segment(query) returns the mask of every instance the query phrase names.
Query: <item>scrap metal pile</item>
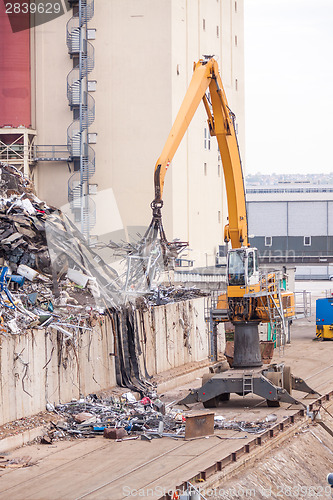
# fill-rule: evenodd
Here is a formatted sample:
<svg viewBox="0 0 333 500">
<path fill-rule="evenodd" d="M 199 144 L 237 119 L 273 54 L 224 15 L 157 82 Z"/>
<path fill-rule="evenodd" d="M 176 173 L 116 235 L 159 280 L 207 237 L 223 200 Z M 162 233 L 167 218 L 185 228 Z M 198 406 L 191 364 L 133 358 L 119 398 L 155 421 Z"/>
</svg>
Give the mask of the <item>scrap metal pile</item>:
<svg viewBox="0 0 333 500">
<path fill-rule="evenodd" d="M 0 177 L 0 257 L 2 265 L 0 269 L 0 306 L 1 320 L 0 333 L 5 334 L 20 334 L 31 328 L 51 326 L 66 333 L 67 337 L 73 337 L 73 328 L 84 326 L 82 320 L 91 319 L 92 309 L 97 313 L 107 307 L 117 307 L 119 286 L 117 273 L 106 265 L 87 245 L 83 238 L 70 221 L 54 208 L 49 206 L 34 195 L 32 183 L 14 167 L 1 164 Z M 86 278 L 87 288 L 77 286 L 77 276 Z"/>
<path fill-rule="evenodd" d="M 90 395 L 85 398 L 65 404 L 56 405 L 53 409 L 60 419 L 56 422 L 52 422 L 47 432 L 43 438 L 43 443 L 49 443 L 56 438 L 64 438 L 68 435 L 81 438 L 92 437 L 102 434 L 106 438 L 118 440 L 136 439 L 140 437 L 144 440 L 149 441 L 154 438 L 171 437 L 175 439 L 184 438 L 185 434 L 185 417 L 182 410 L 176 410 L 164 405 L 152 390 L 149 395 L 137 400 L 132 392 L 125 393 L 120 397 L 113 396 L 103 399 L 94 394 Z"/>
<path fill-rule="evenodd" d="M 27 265 L 31 267 L 35 267 L 42 272 L 46 269 L 50 270 L 50 263 L 44 227 L 46 218 L 56 210 L 46 204 L 34 196 L 32 183 L 13 167 L 2 165 L 0 175 L 0 234 L 1 238 L 0 247 L 0 257 L 4 258 L 10 265 L 11 269 L 15 272 L 19 264 Z"/>
<path fill-rule="evenodd" d="M 112 293 L 118 293 L 117 273 L 103 262 L 101 258 L 89 247 L 81 234 L 71 222 L 57 209 L 49 206 L 34 195 L 32 183 L 19 171 L 15 167 L 2 164 L 0 172 L 0 255 L 10 266 L 11 271 L 15 272 L 20 264 L 27 265 L 41 273 L 52 275 L 54 281 L 59 279 L 70 268 L 74 266 L 84 273 L 97 278 L 104 294 L 108 300 L 113 299 Z M 56 289 L 56 282 L 52 283 Z"/>
<path fill-rule="evenodd" d="M 12 166 L 1 164 L 0 175 L 0 257 L 9 269 L 1 290 L 7 295 L 5 302 L 9 299 L 6 289 L 6 281 L 15 281 L 10 275 L 21 274 L 22 266 L 27 266 L 37 272 L 26 276 L 45 285 L 41 295 L 47 294 L 45 287 L 52 291 L 52 295 L 56 298 L 61 297 L 61 286 L 66 278 L 65 289 L 69 286 L 68 280 L 77 284 L 86 287 L 99 308 L 117 308 L 129 300 L 128 295 L 129 289 L 133 295 L 129 298 L 135 300 L 143 290 L 149 304 L 182 300 L 202 295 L 199 290 L 160 286 L 153 289 L 147 285 L 147 274 L 154 269 L 154 274 L 161 264 L 160 260 L 159 241 L 150 242 L 143 249 L 143 239 L 136 246 L 125 243 L 121 245 L 113 245 L 115 249 L 121 250 L 129 257 L 126 276 L 121 276 L 96 253 L 87 243 L 83 236 L 65 215 L 55 208 L 49 206 L 35 196 L 33 185 L 22 173 Z M 142 254 L 140 265 L 133 265 L 134 254 Z"/>
<path fill-rule="evenodd" d="M 54 412 L 57 416 L 57 421 L 52 421 L 42 439 L 43 443 L 50 444 L 53 440 L 71 437 L 78 438 L 87 438 L 102 435 L 106 438 L 120 441 L 140 438 L 146 441 L 150 441 L 155 438 L 169 437 L 175 439 L 184 439 L 186 435 L 186 429 L 187 413 L 172 402 L 166 405 L 158 397 L 154 391 L 150 390 L 149 395 L 138 399 L 138 395 L 131 392 L 124 393 L 120 397 L 114 395 L 103 398 L 93 394 L 79 400 L 74 400 L 65 404 L 59 404 L 55 406 L 48 404 L 48 410 Z M 262 420 L 250 421 L 243 421 L 227 420 L 222 416 L 218 415 L 214 417 L 214 431 L 225 430 L 243 432 L 247 434 L 261 434 L 271 427 L 278 417 L 274 414 L 270 414 Z M 237 439 L 229 435 L 217 435 L 222 439 Z M 197 415 L 200 424 L 200 415 Z M 189 413 L 189 417 L 194 416 Z"/>
</svg>

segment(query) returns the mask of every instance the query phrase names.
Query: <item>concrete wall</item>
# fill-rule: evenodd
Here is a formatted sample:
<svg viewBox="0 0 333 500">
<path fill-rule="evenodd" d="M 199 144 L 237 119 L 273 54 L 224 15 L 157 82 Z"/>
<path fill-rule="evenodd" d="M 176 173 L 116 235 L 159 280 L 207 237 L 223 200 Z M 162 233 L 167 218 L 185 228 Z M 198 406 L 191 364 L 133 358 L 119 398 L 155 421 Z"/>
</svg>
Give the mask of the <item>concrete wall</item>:
<svg viewBox="0 0 333 500">
<path fill-rule="evenodd" d="M 143 321 L 138 321 L 143 353 L 142 356 L 142 366 L 145 357 L 148 374 L 153 375 L 192 362 L 207 359 L 209 354 L 209 342 L 207 325 L 204 320 L 204 297 L 190 301 L 180 302 L 163 306 L 155 307 L 150 311 L 144 313 Z M 147 338 L 147 342 L 144 342 L 145 333 Z"/>
<path fill-rule="evenodd" d="M 34 414 L 45 409 L 46 402 L 56 403 L 69 401 L 73 398 L 102 390 L 116 385 L 114 349 L 114 339 L 109 320 L 103 316 L 102 324 L 95 326 L 92 332 L 83 330 L 74 342 L 66 340 L 52 328 L 47 331 L 38 330 L 21 335 L 1 336 L 0 363 L 0 424 Z M 142 369 L 145 363 L 150 376 L 188 363 L 207 359 L 209 352 L 209 342 L 207 325 L 204 320 L 204 297 L 189 301 L 176 303 L 155 307 L 150 311 L 138 312 L 138 322 L 140 344 L 142 351 L 140 358 Z"/>
<path fill-rule="evenodd" d="M 62 338 L 62 334 L 57 333 L 54 329 L 45 330 L 37 330 L 21 335 L 11 335 L 7 337 L 1 337 L 0 365 L 1 369 L 0 398 L 1 405 L 0 418 L 0 424 L 26 416 L 34 414 L 45 409 L 46 402 L 64 402 L 88 393 L 97 391 L 116 384 L 114 360 L 108 353 L 113 352 L 113 336 L 108 322 L 104 321 L 104 324 L 90 332 L 86 330 L 82 332 L 73 344 L 69 341 Z"/>
</svg>

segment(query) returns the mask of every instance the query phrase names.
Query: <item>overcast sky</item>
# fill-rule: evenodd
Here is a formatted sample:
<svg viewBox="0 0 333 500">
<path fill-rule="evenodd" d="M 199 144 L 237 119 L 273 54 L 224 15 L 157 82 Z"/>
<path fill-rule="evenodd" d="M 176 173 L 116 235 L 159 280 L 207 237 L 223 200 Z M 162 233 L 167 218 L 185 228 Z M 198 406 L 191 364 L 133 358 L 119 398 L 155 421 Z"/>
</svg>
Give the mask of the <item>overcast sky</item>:
<svg viewBox="0 0 333 500">
<path fill-rule="evenodd" d="M 264 173 L 303 173 L 333 172 L 333 0 L 244 0 L 245 8 L 245 83 L 246 137 L 246 174 L 259 172 Z"/>
</svg>

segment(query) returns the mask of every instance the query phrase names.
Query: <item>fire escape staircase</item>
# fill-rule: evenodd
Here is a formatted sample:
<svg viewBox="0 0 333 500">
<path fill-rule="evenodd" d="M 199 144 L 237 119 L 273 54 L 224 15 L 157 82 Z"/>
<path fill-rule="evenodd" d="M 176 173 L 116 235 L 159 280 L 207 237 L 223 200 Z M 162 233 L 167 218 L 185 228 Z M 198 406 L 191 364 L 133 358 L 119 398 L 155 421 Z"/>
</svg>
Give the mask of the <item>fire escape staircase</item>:
<svg viewBox="0 0 333 500">
<path fill-rule="evenodd" d="M 95 119 L 95 100 L 87 90 L 88 75 L 94 69 L 94 47 L 87 39 L 87 24 L 92 18 L 94 14 L 94 0 L 77 0 L 70 3 L 78 5 L 78 10 L 68 22 L 66 40 L 69 54 L 75 65 L 67 77 L 67 97 L 70 108 L 73 112 L 73 120 L 67 130 L 67 147 L 70 155 L 73 159 L 75 164 L 79 166 L 68 181 L 68 199 L 76 221 L 81 223 L 81 232 L 89 239 L 90 230 L 96 223 L 96 212 L 95 205 L 89 196 L 89 181 L 95 172 L 95 152 L 88 142 L 88 129 Z"/>
</svg>

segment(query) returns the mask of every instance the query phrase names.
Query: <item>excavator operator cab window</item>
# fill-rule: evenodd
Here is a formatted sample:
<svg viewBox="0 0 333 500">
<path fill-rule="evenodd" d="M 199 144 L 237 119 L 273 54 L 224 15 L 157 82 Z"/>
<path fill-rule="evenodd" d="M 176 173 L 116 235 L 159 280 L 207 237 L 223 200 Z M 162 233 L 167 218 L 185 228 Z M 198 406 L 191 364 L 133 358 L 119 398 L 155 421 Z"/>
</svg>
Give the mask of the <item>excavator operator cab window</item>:
<svg viewBox="0 0 333 500">
<path fill-rule="evenodd" d="M 230 251 L 228 255 L 228 285 L 245 285 L 245 252 L 238 250 L 236 251 Z"/>
<path fill-rule="evenodd" d="M 254 259 L 255 271 L 258 272 L 259 270 L 258 256 L 258 252 L 257 249 L 254 249 Z"/>
<path fill-rule="evenodd" d="M 253 275 L 254 271 L 254 253 L 252 252 L 251 251 L 248 255 L 248 276 L 249 278 Z"/>
</svg>

